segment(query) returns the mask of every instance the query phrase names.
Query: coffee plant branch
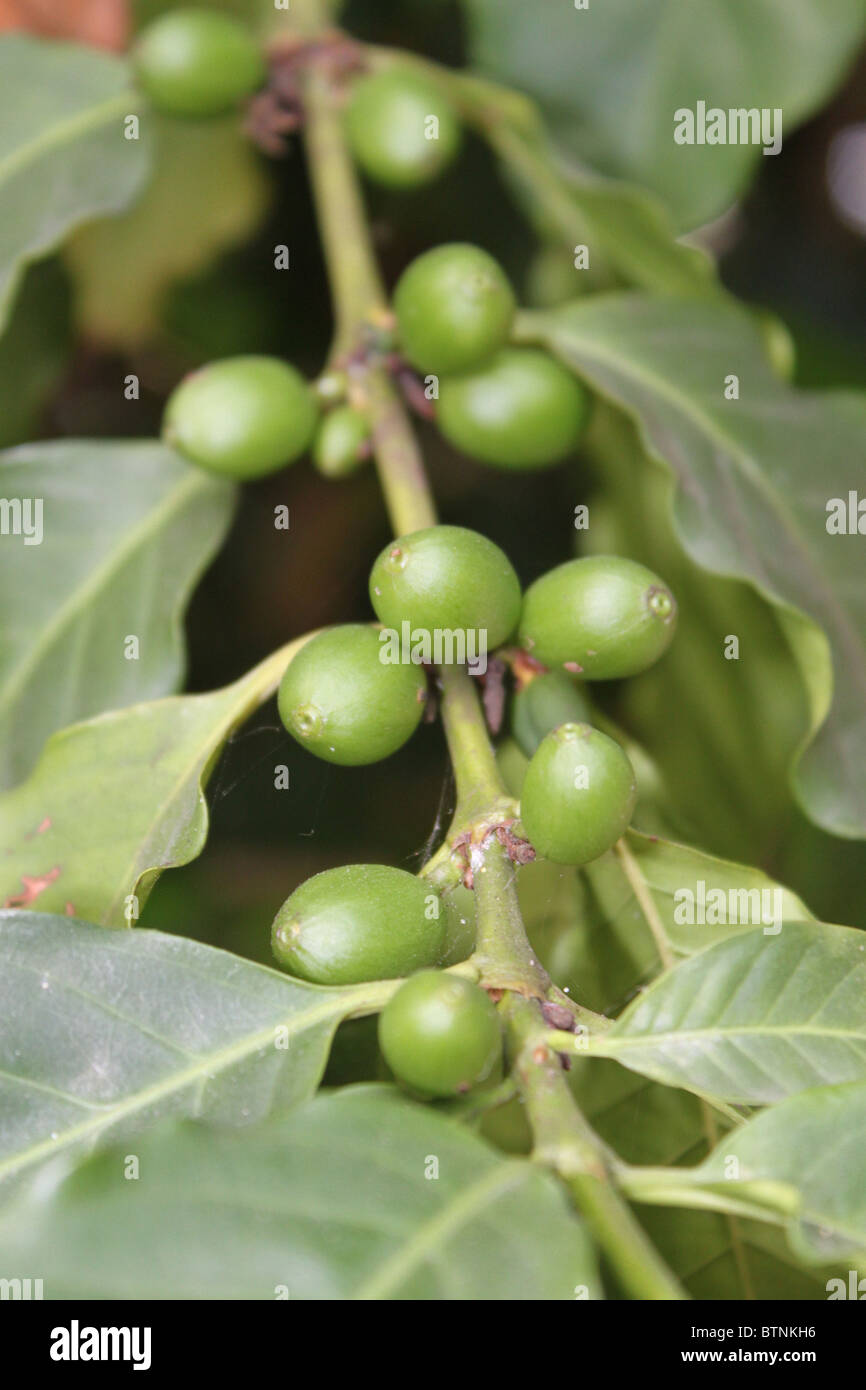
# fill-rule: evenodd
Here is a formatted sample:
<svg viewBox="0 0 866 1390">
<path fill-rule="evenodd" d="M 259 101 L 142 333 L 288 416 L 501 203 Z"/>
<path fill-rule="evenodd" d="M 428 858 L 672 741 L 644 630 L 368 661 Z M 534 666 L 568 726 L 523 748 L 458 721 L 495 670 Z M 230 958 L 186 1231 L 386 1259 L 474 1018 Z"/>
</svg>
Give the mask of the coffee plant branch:
<svg viewBox="0 0 866 1390">
<path fill-rule="evenodd" d="M 471 677 L 459 667 L 439 669 L 443 723 L 457 783 L 459 814 L 472 819 L 468 858 L 476 893 L 478 941 L 471 963 L 480 967 L 482 985 L 502 992 L 500 1006 L 519 1088 L 527 1107 L 535 1139 L 534 1158 L 559 1172 L 626 1289 L 638 1298 L 667 1299 L 685 1297 L 613 1184 L 613 1171 L 605 1148 L 578 1111 L 558 1055 L 543 1041 L 547 1028 L 538 1001 L 551 994 L 550 981 L 535 957 L 525 932 L 515 887 L 515 871 L 505 847 L 489 824 L 508 799 L 488 737 L 481 704 Z M 324 46 L 319 54 L 313 44 L 301 75 L 305 147 L 335 309 L 336 332 L 329 366 L 348 370 L 352 384 L 362 394 L 371 425 L 375 460 L 395 534 L 403 535 L 436 523 L 435 507 L 420 452 L 405 409 L 376 347 L 377 331 L 388 322 L 388 308 L 373 252 L 357 176 L 344 142 L 337 90 Z M 297 31 L 307 38 L 326 26 L 328 16 L 318 0 L 294 0 L 291 17 Z"/>
</svg>

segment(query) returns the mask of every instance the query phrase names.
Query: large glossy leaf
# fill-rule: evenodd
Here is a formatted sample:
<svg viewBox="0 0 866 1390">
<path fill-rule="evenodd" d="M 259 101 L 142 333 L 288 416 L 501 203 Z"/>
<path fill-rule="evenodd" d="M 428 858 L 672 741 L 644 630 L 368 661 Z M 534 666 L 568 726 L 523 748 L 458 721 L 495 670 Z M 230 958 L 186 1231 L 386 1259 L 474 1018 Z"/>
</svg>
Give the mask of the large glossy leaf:
<svg viewBox="0 0 866 1390">
<path fill-rule="evenodd" d="M 719 290 L 708 255 L 676 240 L 666 208 L 652 193 L 621 180 L 604 179 L 572 158 L 567 160 L 553 147 L 538 108 L 525 97 L 472 75 L 435 69 L 433 75 L 447 87 L 467 122 L 476 126 L 498 155 L 529 217 L 543 238 L 562 244 L 572 257 L 576 243 L 587 243 L 592 267 L 605 266 L 625 281 L 663 294 L 711 294 Z"/>
<path fill-rule="evenodd" d="M 233 487 L 193 468 L 156 441 L 76 441 L 21 446 L 0 455 L 0 496 L 42 502 L 42 542 L 30 544 L 26 535 L 10 535 L 0 548 L 0 785 L 9 785 L 28 773 L 47 736 L 57 729 L 99 711 L 162 695 L 177 687 L 183 671 L 182 612 L 193 585 L 220 542 L 231 518 Z M 128 638 L 137 638 L 137 655 L 129 660 Z"/>
<path fill-rule="evenodd" d="M 682 1206 L 638 1206 L 637 1212 L 663 1257 L 694 1299 L 825 1299 L 825 1276 L 803 1268 L 780 1229 L 766 1223 L 766 1212 L 762 1207 L 760 1220 L 747 1220 L 722 1210 L 698 1209 L 684 1200 Z M 629 1164 L 667 1164 L 672 1184 L 681 1179 L 687 1191 L 696 1166 L 718 1142 L 720 1154 L 730 1151 L 734 1133 L 718 1139 L 728 1123 L 694 1095 L 651 1081 L 605 1060 L 583 1057 L 574 1061 L 569 1078 L 582 1110 L 601 1137 Z M 643 1178 L 648 1169 L 629 1169 L 628 1189 L 633 1176 Z M 632 1194 L 640 1200 L 646 1185 Z"/>
<path fill-rule="evenodd" d="M 365 985 L 344 989 L 321 989 L 200 943 L 151 931 L 111 932 L 88 923 L 27 912 L 1 912 L 0 925 L 0 1180 L 55 1154 L 87 1148 L 112 1136 L 135 1134 L 163 1117 L 203 1117 L 222 1124 L 243 1125 L 309 1097 L 319 1083 L 335 1027 L 344 1017 L 381 1006 L 389 986 Z"/>
<path fill-rule="evenodd" d="M 798 1196 L 797 1222 L 789 1228 L 794 1247 L 800 1256 L 820 1263 L 866 1252 L 866 1084 L 859 1082 L 847 1085 L 817 1088 L 791 1098 L 751 1120 L 730 1137 L 691 1175 L 697 1183 L 722 1186 L 786 1183 Z M 738 1183 L 731 1183 L 731 1157 L 738 1161 Z"/>
<path fill-rule="evenodd" d="M 828 831 L 849 836 L 866 836 L 866 785 L 859 771 L 866 761 L 866 588 L 851 581 L 860 563 L 862 536 L 827 533 L 827 502 L 866 485 L 862 443 L 866 434 L 866 397 L 795 392 L 773 375 L 750 317 L 733 305 L 651 300 L 624 295 L 603 297 L 546 314 L 526 316 L 525 335 L 542 339 L 597 389 L 636 420 L 646 448 L 672 470 L 678 482 L 674 516 L 680 540 L 692 559 L 711 571 L 748 581 L 774 604 L 791 643 L 809 699 L 813 740 L 796 768 L 795 787 L 806 813 Z M 726 378 L 733 372 L 739 379 L 739 400 L 724 399 Z"/>
<path fill-rule="evenodd" d="M 680 601 L 676 638 L 662 660 L 621 687 L 618 715 L 652 753 L 661 771 L 667 816 L 675 822 L 666 837 L 694 844 L 729 859 L 761 864 L 776 863 L 783 826 L 796 814 L 788 769 L 809 726 L 808 702 L 790 646 L 770 604 L 750 584 L 713 574 L 693 560 L 679 541 L 672 514 L 672 494 L 676 484 L 669 468 L 642 449 L 633 422 L 612 406 L 598 400 L 587 445 L 595 466 L 597 485 L 591 496 L 591 526 L 582 536 L 581 553 L 624 554 L 640 561 L 662 577 Z M 724 659 L 726 639 L 737 634 L 741 659 Z M 844 910 L 824 914 L 826 920 L 848 920 Z"/>
<path fill-rule="evenodd" d="M 634 1169 L 625 1177 L 626 1188 L 641 1201 L 694 1206 L 715 1202 L 734 1210 L 738 1204 L 763 1209 L 764 1219 L 786 1224 L 794 1250 L 800 1258 L 816 1263 L 866 1255 L 866 1082 L 810 1089 L 779 1103 L 726 1136 L 702 1164 L 684 1171 Z"/>
<path fill-rule="evenodd" d="M 403 1099 L 392 1088 L 364 1086 L 320 1097 L 289 1117 L 237 1133 L 214 1133 L 194 1125 L 170 1126 L 134 1145 L 139 1179 L 127 1181 L 124 1152 L 118 1148 L 93 1157 L 67 1177 L 60 1166 L 41 1177 L 31 1197 L 0 1220 L 0 1247 L 4 1268 L 40 1268 L 47 1298 L 197 1298 L 323 1300 L 574 1300 L 582 1287 L 589 1297 L 601 1297 L 599 1277 L 586 1236 L 554 1179 L 527 1161 L 503 1159 L 469 1131 L 427 1107 Z"/>
<path fill-rule="evenodd" d="M 784 924 L 776 936 L 758 928 L 722 941 L 676 965 L 633 1001 L 609 1031 L 592 1038 L 591 1051 L 610 1057 L 645 1076 L 722 1101 L 764 1105 L 814 1086 L 866 1079 L 866 934 L 853 929 L 812 923 Z"/>
<path fill-rule="evenodd" d="M 223 120 L 195 121 L 150 117 L 154 135 L 154 173 L 146 191 L 128 213 L 88 224 L 73 237 L 64 254 L 76 284 L 76 310 L 83 329 L 98 340 L 129 349 L 138 347 L 158 330 L 166 291 L 177 281 L 207 267 L 222 252 L 250 236 L 265 210 L 267 185 L 260 161 L 234 114 Z"/>
<path fill-rule="evenodd" d="M 89 47 L 47 41 L 16 34 L 0 38 L 0 311 L 1 330 L 24 266 L 58 245 L 70 230 L 92 217 L 124 209 L 140 189 L 148 172 L 147 131 L 142 130 L 138 139 L 124 138 L 124 118 L 137 110 L 137 96 L 132 92 L 126 63 Z"/>
<path fill-rule="evenodd" d="M 73 914 L 112 927 L 134 920 L 161 870 L 189 862 L 199 854 L 207 836 L 208 816 L 203 787 L 216 755 L 236 727 L 275 689 L 298 643 L 278 651 L 234 684 L 209 694 L 172 697 L 113 712 L 54 734 L 29 780 L 0 797 L 0 902 L 9 907 L 32 906 L 41 911 Z"/>
<path fill-rule="evenodd" d="M 532 940 L 543 962 L 560 986 L 568 985 L 585 1005 L 605 1013 L 616 1012 L 640 985 L 657 974 L 663 957 L 684 957 L 760 924 L 764 915 L 771 921 L 805 921 L 811 918 L 810 910 L 792 893 L 755 868 L 726 861 L 685 846 L 630 830 L 624 840 L 626 854 L 611 851 L 581 872 L 536 861 L 522 872 L 519 890 Z"/>
<path fill-rule="evenodd" d="M 487 72 L 539 97 L 564 142 L 603 169 L 636 179 L 660 192 L 677 213 L 682 225 L 693 226 L 721 212 L 742 189 L 762 158 L 759 144 L 681 145 L 674 142 L 674 112 L 683 107 L 695 110 L 697 101 L 721 108 L 782 108 L 784 138 L 823 101 L 843 75 L 863 39 L 866 14 L 862 0 L 656 0 L 606 0 L 579 8 L 562 0 L 468 0 L 471 53 Z"/>
</svg>

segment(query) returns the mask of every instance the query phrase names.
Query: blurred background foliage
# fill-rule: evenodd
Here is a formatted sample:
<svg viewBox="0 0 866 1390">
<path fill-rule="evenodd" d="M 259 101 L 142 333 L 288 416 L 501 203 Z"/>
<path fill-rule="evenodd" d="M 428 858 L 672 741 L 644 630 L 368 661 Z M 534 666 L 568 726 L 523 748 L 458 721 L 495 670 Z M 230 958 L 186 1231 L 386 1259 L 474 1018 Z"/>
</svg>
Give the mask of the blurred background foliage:
<svg viewBox="0 0 866 1390">
<path fill-rule="evenodd" d="M 789 133 L 777 159 L 735 149 L 718 162 L 715 181 L 672 165 L 651 105 L 629 102 L 661 58 L 623 18 L 623 0 L 608 5 L 612 28 L 603 45 L 584 50 L 560 29 L 566 5 L 436 0 L 347 0 L 341 18 L 353 33 L 459 65 L 473 60 L 540 97 L 569 152 L 606 173 L 625 175 L 663 195 L 679 225 L 718 256 L 722 279 L 733 293 L 780 316 L 792 334 L 797 384 L 866 387 L 866 58 L 850 63 L 864 19 L 860 0 L 827 0 L 818 29 L 804 20 L 785 69 L 777 71 L 765 6 L 713 5 L 708 10 L 744 26 L 724 59 L 700 25 L 707 6 L 686 6 L 691 24 L 676 42 L 705 55 L 706 70 L 692 68 L 689 89 L 713 99 L 744 51 L 769 72 L 765 105 L 788 104 L 803 124 Z M 294 141 L 281 161 L 266 161 L 227 122 L 196 126 L 160 120 L 155 179 L 127 215 L 81 228 L 59 255 L 30 269 L 0 351 L 0 444 L 61 436 L 148 436 L 158 433 L 164 398 L 183 373 L 209 359 L 244 352 L 280 353 L 313 377 L 323 365 L 331 327 L 327 287 L 301 152 Z M 821 919 L 866 926 L 866 849 L 815 830 L 793 803 L 785 770 L 804 728 L 803 696 L 786 643 L 769 607 L 744 585 L 712 578 L 685 558 L 669 531 L 664 480 L 621 419 L 600 410 L 584 453 L 557 469 L 526 476 L 492 472 L 456 455 L 425 425 L 421 432 L 443 521 L 478 528 L 507 549 L 525 583 L 579 550 L 618 550 L 651 563 L 677 591 L 683 615 L 678 641 L 661 665 L 635 681 L 601 691 L 604 708 L 651 751 L 668 786 L 668 820 L 679 836 L 709 851 L 756 864 L 792 887 Z M 302 879 L 331 864 L 367 860 L 417 867 L 443 828 L 454 798 L 440 729 L 428 725 L 392 760 L 360 771 L 322 765 L 293 745 L 270 706 L 229 745 L 210 783 L 212 831 L 200 861 L 162 877 L 142 922 L 269 960 L 268 927 L 276 907 Z M 228 542 L 199 587 L 188 615 L 189 690 L 224 686 L 289 638 L 325 623 L 368 619 L 367 571 L 390 528 L 372 471 L 338 485 L 324 481 L 307 461 L 245 489 Z M 540 246 L 481 143 L 468 138 L 463 156 L 435 188 L 407 196 L 367 190 L 375 240 L 389 285 L 416 254 L 439 241 L 475 240 L 500 258 L 526 302 L 547 305 L 575 292 L 560 255 Z M 574 875 L 555 871 L 527 884 L 528 915 L 549 935 L 559 913 L 574 913 Z M 111 46 L 171 3 L 141 0 L 114 6 L 101 34 L 78 34 Z M 721 678 L 706 656 L 729 631 L 750 651 Z M 593 445 L 605 430 L 617 439 L 618 469 L 598 470 Z M 128 372 L 140 376 L 141 398 L 127 402 L 121 385 Z M 590 503 L 590 532 L 574 532 L 574 507 Z M 274 271 L 274 247 L 290 246 L 291 271 Z M 274 530 L 273 507 L 290 506 L 291 530 Z M 290 791 L 273 786 L 279 763 L 290 768 Z M 669 91 L 664 109 L 694 100 L 685 92 Z M 3 28 L 15 6 L 0 8 Z"/>
</svg>

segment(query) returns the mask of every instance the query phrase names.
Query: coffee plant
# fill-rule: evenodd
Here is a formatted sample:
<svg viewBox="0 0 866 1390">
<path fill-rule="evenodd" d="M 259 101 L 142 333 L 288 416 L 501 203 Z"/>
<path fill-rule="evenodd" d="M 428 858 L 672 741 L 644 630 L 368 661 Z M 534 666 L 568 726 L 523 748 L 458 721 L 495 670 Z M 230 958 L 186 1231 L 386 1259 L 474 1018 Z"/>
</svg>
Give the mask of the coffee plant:
<svg viewBox="0 0 866 1390">
<path fill-rule="evenodd" d="M 43 1276 L 46 1298 L 534 1300 L 826 1299 L 866 1271 L 866 449 L 864 381 L 846 366 L 809 380 L 782 319 L 718 273 L 751 186 L 795 207 L 766 155 L 840 89 L 866 33 L 863 0 L 800 0 L 692 6 L 617 0 L 484 0 L 377 7 L 313 0 L 229 0 L 195 7 L 140 3 L 131 34 L 18 30 L 0 35 L 0 782 L 0 1277 Z M 291 801 L 298 817 L 268 855 L 227 849 L 222 806 L 242 783 L 248 840 Z M 321 355 L 315 327 L 325 302 L 318 257 L 327 269 L 333 336 Z M 383 31 L 407 34 L 412 50 L 377 42 Z M 321 847 L 331 813 L 343 831 Z"/>
</svg>

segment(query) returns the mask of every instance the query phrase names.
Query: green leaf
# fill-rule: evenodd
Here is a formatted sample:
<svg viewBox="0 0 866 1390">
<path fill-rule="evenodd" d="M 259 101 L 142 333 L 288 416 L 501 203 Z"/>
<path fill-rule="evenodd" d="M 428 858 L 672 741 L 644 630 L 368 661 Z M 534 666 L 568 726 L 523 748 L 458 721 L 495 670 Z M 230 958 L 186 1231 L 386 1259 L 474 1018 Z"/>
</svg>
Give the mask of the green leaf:
<svg viewBox="0 0 866 1390">
<path fill-rule="evenodd" d="M 618 711 L 624 722 L 651 752 L 661 772 L 669 829 L 660 829 L 668 838 L 694 844 L 731 860 L 777 864 L 781 828 L 797 813 L 787 772 L 808 727 L 807 699 L 792 652 L 771 605 L 747 582 L 720 577 L 700 567 L 684 550 L 675 530 L 672 509 L 675 481 L 668 466 L 647 455 L 630 420 L 606 402 L 597 401 L 588 446 L 600 487 L 591 500 L 592 525 L 583 537 L 582 553 L 625 554 L 649 566 L 681 599 L 676 638 L 662 661 L 624 685 Z M 730 634 L 738 637 L 741 659 L 724 659 Z M 825 920 L 848 920 L 845 911 L 824 913 Z"/>
<path fill-rule="evenodd" d="M 594 271 L 602 263 L 625 281 L 659 293 L 711 295 L 722 292 L 714 273 L 713 263 L 703 251 L 676 241 L 671 221 L 663 203 L 647 191 L 620 180 L 604 179 L 572 158 L 563 158 L 553 146 L 539 108 L 524 96 L 468 73 L 423 65 L 427 77 L 437 82 L 457 105 L 465 121 L 476 128 L 498 155 L 529 219 L 544 240 L 560 242 L 572 261 L 576 244 L 587 242 Z"/>
<path fill-rule="evenodd" d="M 84 330 L 98 340 L 128 349 L 138 347 L 159 329 L 164 298 L 173 283 L 209 266 L 220 253 L 246 239 L 258 224 L 266 206 L 267 182 L 253 148 L 234 114 L 224 120 L 194 121 L 152 117 L 155 174 L 137 205 L 124 215 L 91 223 L 74 235 L 64 254 L 76 285 L 78 319 Z"/>
<path fill-rule="evenodd" d="M 8 907 L 34 907 L 43 912 L 67 913 L 110 926 L 121 926 L 136 918 L 161 870 L 190 862 L 202 851 L 209 826 L 203 787 L 217 754 L 231 734 L 275 689 L 301 638 L 271 656 L 234 684 L 209 694 L 171 697 L 113 712 L 60 731 L 50 739 L 30 779 L 0 797 L 0 901 Z"/>
<path fill-rule="evenodd" d="M 792 1251 L 783 1229 L 763 1221 L 729 1217 L 720 1212 L 678 1208 L 642 1206 L 638 1211 L 649 1236 L 695 1300 L 717 1300 L 826 1301 L 828 1274 L 843 1275 L 843 1270 L 816 1270 L 807 1265 Z"/>
<path fill-rule="evenodd" d="M 582 1287 L 594 1299 L 603 1296 L 595 1261 L 585 1234 L 554 1179 L 530 1162 L 504 1159 L 455 1121 L 402 1098 L 390 1087 L 363 1086 L 319 1097 L 290 1116 L 236 1133 L 215 1133 L 194 1125 L 169 1126 L 135 1144 L 139 1178 L 128 1182 L 121 1148 L 96 1155 L 67 1176 L 62 1165 L 40 1175 L 38 1187 L 0 1222 L 3 1268 L 40 1268 L 47 1298 L 107 1298 L 353 1300 L 573 1300 Z M 98 1262 L 86 1254 L 99 1247 Z"/>
<path fill-rule="evenodd" d="M 522 870 L 518 894 L 527 912 L 527 925 L 542 962 L 561 986 L 568 986 L 586 1006 L 604 1013 L 616 1012 L 639 985 L 659 972 L 660 946 L 674 957 L 687 956 L 762 923 L 762 913 L 777 921 L 808 921 L 812 914 L 795 895 L 754 867 L 736 864 L 666 840 L 631 830 L 624 839 L 630 858 L 612 851 L 579 872 L 538 861 Z"/>
<path fill-rule="evenodd" d="M 800 1197 L 797 1221 L 788 1228 L 793 1247 L 800 1257 L 817 1263 L 866 1254 L 866 1084 L 858 1082 L 849 1085 L 817 1088 L 791 1098 L 761 1114 L 729 1136 L 701 1166 L 689 1174 L 696 1183 L 751 1190 L 762 1184 L 785 1184 Z M 729 1177 L 732 1157 L 737 1160 L 739 1176 L 736 1182 Z"/>
<path fill-rule="evenodd" d="M 640 1206 L 637 1211 L 654 1244 L 694 1298 L 750 1300 L 757 1298 L 825 1299 L 825 1278 L 803 1268 L 780 1230 L 766 1223 L 767 1211 L 762 1205 L 760 1222 L 730 1217 L 725 1210 L 698 1209 L 692 1197 L 681 1206 Z M 665 1170 L 672 1184 L 681 1182 L 686 1193 L 697 1165 L 719 1141 L 719 1153 L 729 1152 L 737 1131 L 717 1140 L 726 1123 L 695 1095 L 653 1082 L 601 1058 L 575 1058 L 568 1078 L 582 1110 L 598 1134 L 629 1164 L 676 1165 Z M 631 1167 L 618 1176 L 632 1200 L 643 1203 L 647 1174 L 658 1171 Z"/>
<path fill-rule="evenodd" d="M 42 504 L 42 541 L 30 544 L 26 535 L 9 535 L 0 548 L 0 785 L 11 784 L 27 774 L 49 733 L 98 711 L 165 694 L 179 684 L 183 669 L 182 611 L 193 585 L 221 541 L 231 517 L 234 488 L 184 463 L 178 456 L 155 441 L 64 441 L 20 447 L 0 455 L 0 495 L 7 499 L 35 499 Z M 125 644 L 130 635 L 139 639 L 138 659 L 126 659 Z"/>
<path fill-rule="evenodd" d="M 131 88 L 127 66 L 122 60 L 91 48 L 15 34 L 0 38 L 0 304 L 0 331 L 4 325 L 17 284 L 26 265 L 59 245 L 69 231 L 90 218 L 125 209 L 142 186 L 149 168 L 146 128 L 139 139 L 124 138 L 124 119 L 136 111 L 138 98 Z"/>
<path fill-rule="evenodd" d="M 861 0 L 693 0 L 686 6 L 666 0 L 645 0 L 637 9 L 632 0 L 606 0 L 580 10 L 562 0 L 468 0 L 471 58 L 487 72 L 537 97 L 564 144 L 597 167 L 651 186 L 675 211 L 681 225 L 693 226 L 720 214 L 743 189 L 762 160 L 760 144 L 680 145 L 674 142 L 675 111 L 685 107 L 694 111 L 699 100 L 720 108 L 782 108 L 784 139 L 818 107 L 841 79 L 863 40 L 866 11 Z"/>
<path fill-rule="evenodd" d="M 313 1094 L 319 1082 L 335 1027 L 345 1017 L 379 1008 L 393 985 L 377 983 L 344 989 L 321 989 L 201 943 L 152 931 L 112 932 L 85 922 L 29 912 L 1 912 L 0 917 L 0 1016 L 3 1020 L 0 1079 L 0 1180 L 54 1155 L 135 1134 L 163 1117 L 202 1117 L 221 1124 L 246 1125 L 275 1109 L 282 1110 Z"/>
<path fill-rule="evenodd" d="M 639 1201 L 695 1207 L 716 1202 L 724 1211 L 752 1207 L 766 1219 L 787 1225 L 791 1246 L 799 1258 L 816 1264 L 866 1255 L 866 1082 L 810 1089 L 779 1103 L 726 1136 L 705 1161 L 692 1169 L 632 1169 L 622 1178 L 627 1191 Z"/>
<path fill-rule="evenodd" d="M 866 935 L 854 929 L 811 923 L 784 924 L 776 936 L 757 929 L 730 937 L 676 965 L 639 995 L 606 1033 L 591 1037 L 590 1051 L 616 1060 L 642 1075 L 721 1101 L 749 1104 L 768 1104 L 816 1085 L 853 1081 L 866 1077 Z"/>
<path fill-rule="evenodd" d="M 758 333 L 747 314 L 730 304 L 649 300 L 633 295 L 614 295 L 578 303 L 550 313 L 525 315 L 522 336 L 543 341 L 604 395 L 637 421 L 645 447 L 674 472 L 678 483 L 674 516 L 680 541 L 693 560 L 717 574 L 747 580 L 772 603 L 791 644 L 809 700 L 812 741 L 795 769 L 795 790 L 808 816 L 833 834 L 866 837 L 866 785 L 858 770 L 866 763 L 866 590 L 850 583 L 861 536 L 828 534 L 827 503 L 863 481 L 862 444 L 866 422 L 866 397 L 796 392 L 776 377 L 768 365 Z M 726 377 L 738 375 L 740 399 L 725 400 Z"/>
</svg>

